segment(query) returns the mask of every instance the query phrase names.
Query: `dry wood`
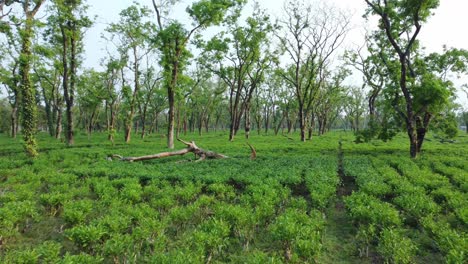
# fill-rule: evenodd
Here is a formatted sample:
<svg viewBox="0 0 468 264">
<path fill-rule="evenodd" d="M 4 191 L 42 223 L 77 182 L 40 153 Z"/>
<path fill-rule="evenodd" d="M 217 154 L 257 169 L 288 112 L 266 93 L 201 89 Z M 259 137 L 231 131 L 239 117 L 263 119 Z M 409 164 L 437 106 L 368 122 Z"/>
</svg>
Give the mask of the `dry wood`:
<svg viewBox="0 0 468 264">
<path fill-rule="evenodd" d="M 256 150 L 255 149 L 251 144 L 247 142 L 247 145 L 250 147 L 251 151 L 251 155 L 250 159 L 253 160 L 255 160 L 257 156 Z"/>
<path fill-rule="evenodd" d="M 115 155 L 117 154 L 112 155 L 112 158 L 117 158 L 122 161 L 126 161 L 130 162 L 147 160 L 154 159 L 162 158 L 179 155 L 184 155 L 190 152 L 195 154 L 195 156 L 200 158 L 196 162 L 205 160 L 206 159 L 218 159 L 227 158 L 227 156 L 211 151 L 204 150 L 200 148 L 196 145 L 194 141 L 188 142 L 183 140 L 179 139 L 177 140 L 187 145 L 187 148 L 176 151 L 170 152 L 164 152 L 151 155 L 140 156 L 134 157 L 124 157 L 120 155 Z"/>
</svg>

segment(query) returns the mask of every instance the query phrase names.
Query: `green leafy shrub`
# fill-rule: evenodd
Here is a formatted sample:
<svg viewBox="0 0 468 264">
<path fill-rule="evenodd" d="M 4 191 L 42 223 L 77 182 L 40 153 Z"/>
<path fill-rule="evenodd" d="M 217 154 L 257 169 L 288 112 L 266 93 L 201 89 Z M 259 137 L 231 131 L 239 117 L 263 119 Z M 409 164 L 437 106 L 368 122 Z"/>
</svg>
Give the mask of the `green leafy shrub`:
<svg viewBox="0 0 468 264">
<path fill-rule="evenodd" d="M 129 261 L 129 254 L 131 254 L 133 250 L 132 250 L 134 245 L 133 240 L 131 236 L 127 234 L 117 234 L 119 233 L 111 235 L 109 239 L 107 239 L 103 246 L 102 250 L 105 256 L 109 257 L 113 259 L 114 263 L 124 263 Z"/>
<path fill-rule="evenodd" d="M 95 249 L 100 246 L 104 238 L 108 234 L 103 226 L 95 225 L 80 225 L 66 230 L 65 233 L 66 237 L 73 241 L 77 246 L 90 252 L 94 252 Z"/>
<path fill-rule="evenodd" d="M 379 241 L 377 248 L 378 252 L 390 263 L 413 263 L 414 261 L 416 251 L 416 247 L 412 241 L 412 240 L 408 238 L 403 235 L 404 230 L 384 228 L 380 234 Z"/>
<path fill-rule="evenodd" d="M 383 202 L 376 198 L 365 193 L 361 192 L 354 192 L 353 194 L 345 198 L 345 203 L 351 217 L 356 221 L 362 224 L 371 224 L 377 226 L 381 228 L 387 227 L 400 226 L 402 225 L 402 221 L 397 210 L 389 203 Z"/>
<path fill-rule="evenodd" d="M 41 194 L 39 198 L 40 202 L 45 208 L 49 215 L 54 216 L 56 216 L 62 209 L 63 204 L 71 198 L 69 194 L 57 191 L 56 192 Z"/>
<path fill-rule="evenodd" d="M 425 216 L 435 214 L 440 211 L 440 207 L 428 196 L 422 193 L 417 192 L 415 193 L 409 193 L 399 196 L 394 199 L 394 203 L 403 208 L 408 215 L 416 220 Z"/>
<path fill-rule="evenodd" d="M 268 228 L 272 236 L 273 240 L 279 242 L 287 260 L 292 260 L 296 254 L 299 258 L 311 260 L 319 255 L 322 249 L 321 236 L 321 230 L 323 229 L 324 221 L 320 212 L 314 211 L 308 215 L 304 212 L 293 209 L 288 209 L 282 214 L 278 216 Z"/>
<path fill-rule="evenodd" d="M 226 222 L 220 219 L 212 218 L 207 221 L 203 222 L 191 235 L 191 246 L 195 252 L 199 252 L 208 259 L 218 256 L 225 248 L 229 246 L 230 225 Z"/>
<path fill-rule="evenodd" d="M 423 226 L 435 240 L 439 249 L 444 253 L 447 263 L 465 263 L 467 259 L 467 255 L 466 250 L 468 247 L 468 243 L 467 234 L 464 232 L 458 232 L 452 229 L 449 224 L 441 221 L 436 221 L 431 217 L 426 217 L 421 220 Z"/>
<path fill-rule="evenodd" d="M 62 215 L 65 221 L 71 225 L 80 224 L 84 222 L 86 218 L 92 210 L 95 202 L 91 200 L 87 199 L 83 199 L 83 200 L 65 202 Z"/>
<path fill-rule="evenodd" d="M 97 264 L 102 263 L 104 262 L 104 258 L 99 256 L 93 256 L 85 253 L 81 253 L 77 255 L 71 255 L 68 251 L 58 263 L 61 264 Z"/>
</svg>

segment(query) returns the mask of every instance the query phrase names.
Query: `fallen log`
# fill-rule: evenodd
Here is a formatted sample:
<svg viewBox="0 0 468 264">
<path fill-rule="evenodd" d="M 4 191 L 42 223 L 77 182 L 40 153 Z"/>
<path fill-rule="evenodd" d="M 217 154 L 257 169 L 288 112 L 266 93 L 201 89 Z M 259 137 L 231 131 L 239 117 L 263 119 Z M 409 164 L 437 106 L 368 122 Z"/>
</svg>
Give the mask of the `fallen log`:
<svg viewBox="0 0 468 264">
<path fill-rule="evenodd" d="M 218 159 L 227 158 L 227 156 L 215 152 L 202 149 L 197 146 L 194 141 L 188 142 L 180 139 L 176 139 L 188 146 L 183 149 L 171 152 L 165 152 L 149 155 L 133 157 L 125 157 L 116 154 L 112 155 L 112 158 L 117 158 L 122 161 L 126 161 L 130 162 L 148 160 L 180 155 L 184 155 L 188 153 L 194 153 L 196 157 L 200 157 L 195 161 L 197 162 L 202 161 L 206 159 Z"/>
</svg>

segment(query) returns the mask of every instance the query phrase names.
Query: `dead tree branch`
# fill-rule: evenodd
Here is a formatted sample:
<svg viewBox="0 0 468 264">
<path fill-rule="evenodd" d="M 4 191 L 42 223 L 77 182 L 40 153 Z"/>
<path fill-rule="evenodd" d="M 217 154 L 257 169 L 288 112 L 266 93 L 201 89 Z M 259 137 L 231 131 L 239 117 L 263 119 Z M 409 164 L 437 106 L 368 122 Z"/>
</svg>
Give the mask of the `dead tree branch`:
<svg viewBox="0 0 468 264">
<path fill-rule="evenodd" d="M 130 162 L 147 160 L 163 158 L 167 157 L 180 155 L 184 155 L 188 153 L 193 153 L 200 158 L 195 161 L 197 162 L 202 161 L 206 159 L 218 159 L 227 158 L 227 156 L 212 151 L 204 150 L 200 148 L 196 145 L 194 141 L 188 142 L 183 140 L 179 139 L 177 140 L 183 143 L 188 147 L 177 151 L 169 152 L 163 152 L 155 154 L 142 156 L 132 157 L 125 157 L 116 154 L 112 155 L 112 158 L 117 158 L 122 161 L 126 161 Z"/>
<path fill-rule="evenodd" d="M 251 152 L 251 156 L 250 158 L 251 160 L 255 160 L 257 156 L 256 150 L 255 149 L 251 144 L 247 142 L 247 144 L 250 148 Z"/>
</svg>

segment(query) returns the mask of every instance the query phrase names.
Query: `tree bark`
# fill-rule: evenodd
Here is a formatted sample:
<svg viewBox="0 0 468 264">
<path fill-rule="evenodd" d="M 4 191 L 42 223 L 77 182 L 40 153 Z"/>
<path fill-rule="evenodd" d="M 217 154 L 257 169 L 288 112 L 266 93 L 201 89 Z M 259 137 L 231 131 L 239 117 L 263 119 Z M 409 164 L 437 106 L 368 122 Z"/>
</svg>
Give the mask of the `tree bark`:
<svg viewBox="0 0 468 264">
<path fill-rule="evenodd" d="M 169 107 L 168 118 L 167 144 L 168 149 L 173 149 L 174 147 L 174 137 L 175 115 L 175 90 L 177 82 L 178 74 L 178 68 L 179 64 L 177 60 L 176 59 L 173 63 L 172 67 L 172 72 L 170 85 L 167 86 L 168 98 Z M 180 54 L 176 57 L 179 58 Z"/>
<path fill-rule="evenodd" d="M 307 141 L 306 140 L 306 126 L 307 128 L 306 121 L 306 115 L 304 112 L 303 106 L 301 105 L 300 104 L 299 111 L 300 135 L 300 140 L 303 142 Z"/>
<path fill-rule="evenodd" d="M 62 36 L 62 60 L 63 68 L 62 81 L 62 85 L 64 92 L 64 96 L 66 107 L 66 116 L 67 120 L 65 137 L 67 141 L 67 144 L 69 144 L 69 138 L 70 134 L 69 123 L 72 117 L 71 111 L 73 103 L 71 99 L 70 91 L 69 86 L 69 75 L 68 52 L 68 37 L 66 32 L 65 25 L 61 25 L 60 28 Z"/>
<path fill-rule="evenodd" d="M 245 125 L 245 135 L 246 139 L 249 139 L 250 136 L 251 124 L 250 105 L 248 104 L 247 104 L 245 106 L 245 119 L 244 117 Z"/>
<path fill-rule="evenodd" d="M 133 123 L 133 119 L 135 110 L 135 105 L 137 102 L 137 98 L 139 90 L 139 65 L 137 51 L 137 47 L 135 46 L 133 47 L 134 67 L 134 89 L 131 101 L 130 107 L 130 111 L 127 117 L 125 129 L 125 143 L 129 143 L 131 139 L 131 132 Z"/>
<path fill-rule="evenodd" d="M 12 138 L 16 138 L 17 137 L 18 127 L 18 113 L 19 103 L 17 94 L 19 93 L 15 92 L 15 97 L 12 109 L 11 116 L 11 136 Z"/>
</svg>

